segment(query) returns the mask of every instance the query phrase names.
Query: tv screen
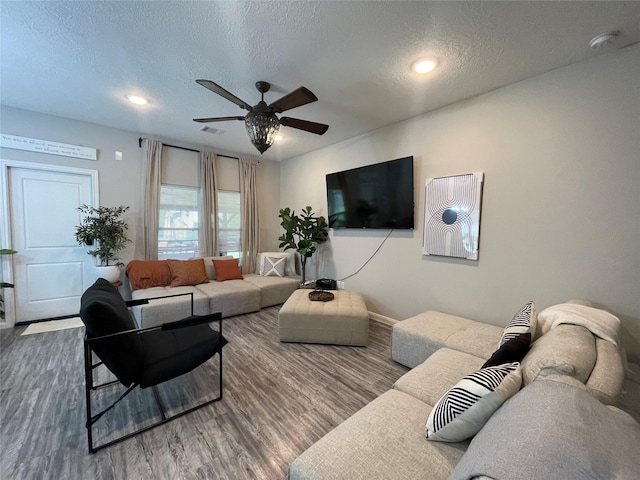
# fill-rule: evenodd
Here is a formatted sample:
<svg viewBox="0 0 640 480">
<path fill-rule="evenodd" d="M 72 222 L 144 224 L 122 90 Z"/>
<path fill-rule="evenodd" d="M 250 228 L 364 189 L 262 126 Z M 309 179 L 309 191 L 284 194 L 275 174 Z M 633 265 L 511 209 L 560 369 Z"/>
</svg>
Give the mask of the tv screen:
<svg viewBox="0 0 640 480">
<path fill-rule="evenodd" d="M 328 220 L 330 228 L 387 229 L 414 229 L 414 199 L 413 156 L 399 159 L 334 173 L 326 174 L 328 209 Z"/>
</svg>

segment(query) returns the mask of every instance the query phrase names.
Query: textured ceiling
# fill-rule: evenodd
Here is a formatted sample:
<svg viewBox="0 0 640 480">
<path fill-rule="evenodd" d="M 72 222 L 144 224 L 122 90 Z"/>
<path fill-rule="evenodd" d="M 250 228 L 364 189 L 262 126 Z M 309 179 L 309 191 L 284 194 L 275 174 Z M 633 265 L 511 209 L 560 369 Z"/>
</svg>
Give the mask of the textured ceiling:
<svg viewBox="0 0 640 480">
<path fill-rule="evenodd" d="M 269 103 L 302 85 L 317 94 L 320 101 L 288 111 L 285 115 L 331 125 L 324 137 L 284 127 L 280 128 L 285 139 L 263 155 L 275 161 L 289 158 L 602 53 L 589 47 L 591 37 L 614 29 L 621 33 L 613 49 L 640 41 L 640 2 L 526 2 L 401 2 L 255 1 L 251 2 L 177 1 L 1 2 L 0 101 L 4 105 L 110 126 L 184 144 L 209 146 L 217 152 L 257 155 L 240 121 L 208 124 L 225 132 L 219 136 L 203 132 L 193 118 L 243 115 L 247 112 L 195 83 L 198 78 L 210 79 L 253 106 L 261 98 L 253 83 L 261 79 L 273 84 L 265 99 Z M 440 68 L 420 79 L 408 69 L 416 58 L 427 55 L 439 57 Z M 124 97 L 131 92 L 148 98 L 151 104 L 143 108 L 133 106 Z"/>
</svg>

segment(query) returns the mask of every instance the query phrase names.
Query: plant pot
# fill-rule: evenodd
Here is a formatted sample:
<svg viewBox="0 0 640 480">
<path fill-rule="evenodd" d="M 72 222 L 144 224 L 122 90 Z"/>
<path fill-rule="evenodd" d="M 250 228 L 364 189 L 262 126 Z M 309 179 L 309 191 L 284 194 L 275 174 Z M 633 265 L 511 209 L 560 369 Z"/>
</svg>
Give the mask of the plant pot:
<svg viewBox="0 0 640 480">
<path fill-rule="evenodd" d="M 115 265 L 109 266 L 101 266 L 97 267 L 98 278 L 103 278 L 112 283 L 119 281 L 121 272 L 119 266 Z"/>
</svg>

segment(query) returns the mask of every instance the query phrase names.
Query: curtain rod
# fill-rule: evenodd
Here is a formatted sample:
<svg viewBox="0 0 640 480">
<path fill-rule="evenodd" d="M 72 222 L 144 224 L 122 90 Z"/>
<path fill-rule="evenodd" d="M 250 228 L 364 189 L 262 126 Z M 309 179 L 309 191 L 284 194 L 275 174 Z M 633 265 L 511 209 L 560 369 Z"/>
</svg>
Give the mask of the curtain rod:
<svg viewBox="0 0 640 480">
<path fill-rule="evenodd" d="M 163 146 L 194 152 L 199 153 L 199 150 L 168 144 L 163 143 Z M 217 156 L 234 159 L 238 160 L 238 157 L 235 157 L 222 154 L 218 154 L 216 153 Z M 142 137 L 139 137 L 139 148 L 141 148 L 143 139 Z"/>
</svg>

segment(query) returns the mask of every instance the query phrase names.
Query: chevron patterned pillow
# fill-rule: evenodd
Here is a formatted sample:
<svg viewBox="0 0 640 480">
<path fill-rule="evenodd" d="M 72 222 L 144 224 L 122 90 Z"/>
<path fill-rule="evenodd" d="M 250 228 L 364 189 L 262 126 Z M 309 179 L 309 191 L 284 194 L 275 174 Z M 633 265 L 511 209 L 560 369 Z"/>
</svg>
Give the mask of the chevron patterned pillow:
<svg viewBox="0 0 640 480">
<path fill-rule="evenodd" d="M 287 257 L 276 257 L 264 256 L 263 259 L 263 276 L 270 276 L 285 277 L 285 272 L 286 263 Z"/>
<path fill-rule="evenodd" d="M 532 339 L 535 335 L 536 325 L 537 321 L 535 305 L 533 301 L 529 301 L 517 312 L 506 327 L 499 343 L 498 348 L 510 340 L 524 333 L 531 333 Z"/>
<path fill-rule="evenodd" d="M 471 437 L 479 431 L 499 407 L 509 398 L 519 391 L 522 381 L 521 369 L 518 361 L 497 366 L 489 367 L 477 371 L 465 377 L 440 398 L 429 414 L 426 424 L 426 438 L 431 441 L 454 442 L 459 442 Z"/>
</svg>

